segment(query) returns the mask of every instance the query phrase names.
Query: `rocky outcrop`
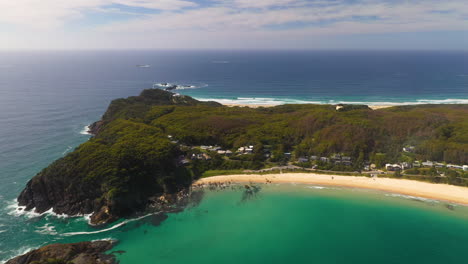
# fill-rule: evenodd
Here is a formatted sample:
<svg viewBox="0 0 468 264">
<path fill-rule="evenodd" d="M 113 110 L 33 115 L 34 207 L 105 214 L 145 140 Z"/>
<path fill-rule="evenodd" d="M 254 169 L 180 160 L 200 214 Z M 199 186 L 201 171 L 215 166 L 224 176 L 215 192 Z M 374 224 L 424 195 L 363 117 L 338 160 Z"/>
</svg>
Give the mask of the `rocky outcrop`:
<svg viewBox="0 0 468 264">
<path fill-rule="evenodd" d="M 102 125 L 103 127 L 104 121 L 100 120 L 100 121 L 95 122 L 90 125 L 88 129 L 88 132 L 93 135 L 97 135 L 101 129 Z"/>
<path fill-rule="evenodd" d="M 198 105 L 221 106 L 216 102 L 200 102 L 188 96 L 176 96 L 172 93 L 157 89 L 149 89 L 136 96 L 112 101 L 101 120 L 90 125 L 89 131 L 95 136 L 64 157 L 54 162 L 30 180 L 17 199 L 20 206 L 25 206 L 27 210 L 35 210 L 38 214 L 52 209 L 56 214 L 76 215 L 91 214 L 91 224 L 96 225 L 109 223 L 123 217 L 131 216 L 137 212 L 146 210 L 151 203 L 150 198 L 168 194 L 174 194 L 188 187 L 192 180 L 192 174 L 183 166 L 177 163 L 177 158 L 181 152 L 177 145 L 170 141 L 162 129 L 140 122 L 148 117 L 161 116 L 174 110 L 175 105 L 191 106 Z M 159 112 L 147 115 L 155 106 L 161 108 Z"/>
<path fill-rule="evenodd" d="M 83 242 L 67 244 L 51 244 L 29 252 L 23 255 L 14 258 L 6 262 L 5 264 L 27 264 L 31 263 L 38 264 L 110 264 L 118 263 L 114 255 L 110 254 L 105 254 L 105 252 L 111 249 L 115 243 L 114 241 L 95 241 L 93 242 Z"/>
<path fill-rule="evenodd" d="M 75 193 L 63 193 L 64 188 L 55 181 L 50 181 L 45 177 L 38 177 L 28 182 L 27 186 L 21 193 L 18 198 L 19 206 L 26 206 L 26 210 L 30 210 L 34 209 L 39 213 L 45 212 L 51 208 L 54 208 L 54 212 L 58 214 L 63 214 L 74 215 L 91 213 L 98 206 L 94 200 L 94 195 L 89 196 L 85 195 L 91 192 Z"/>
</svg>

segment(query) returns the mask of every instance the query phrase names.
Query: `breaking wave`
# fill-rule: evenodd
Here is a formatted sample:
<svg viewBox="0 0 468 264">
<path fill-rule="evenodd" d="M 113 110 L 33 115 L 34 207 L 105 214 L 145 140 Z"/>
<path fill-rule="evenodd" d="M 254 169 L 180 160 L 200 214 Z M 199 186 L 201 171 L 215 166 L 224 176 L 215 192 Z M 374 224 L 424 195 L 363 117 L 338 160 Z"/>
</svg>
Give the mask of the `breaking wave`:
<svg viewBox="0 0 468 264">
<path fill-rule="evenodd" d="M 202 101 L 214 101 L 218 102 L 222 104 L 243 105 L 271 105 L 294 104 L 354 104 L 374 106 L 379 105 L 391 106 L 408 105 L 436 104 L 468 104 L 468 99 L 458 98 L 460 99 L 420 99 L 413 101 L 392 102 L 386 101 L 357 101 L 335 100 L 306 100 L 283 98 L 275 98 L 253 97 L 237 97 L 232 99 L 224 98 L 201 98 L 195 97 L 195 99 Z"/>
<path fill-rule="evenodd" d="M 440 202 L 437 200 L 426 198 L 414 196 L 409 195 L 397 194 L 391 193 L 389 194 L 385 194 L 385 196 L 399 198 L 414 200 L 425 202 L 438 203 Z"/>
<path fill-rule="evenodd" d="M 7 214 L 11 216 L 19 217 L 23 216 L 30 219 L 40 217 L 45 215 L 50 216 L 52 216 L 58 218 L 75 218 L 82 217 L 88 221 L 91 214 L 82 215 L 84 214 L 73 215 L 61 214 L 59 214 L 53 212 L 53 208 L 49 209 L 49 210 L 42 213 L 37 213 L 34 208 L 28 211 L 26 210 L 26 206 L 19 206 L 19 205 L 16 199 L 12 200 L 14 201 L 9 202 L 6 208 L 7 210 Z"/>
<path fill-rule="evenodd" d="M 80 134 L 85 135 L 91 135 L 91 134 L 90 131 L 89 133 L 90 129 L 89 125 L 86 125 L 80 132 Z"/>
<path fill-rule="evenodd" d="M 35 247 L 21 247 L 13 252 L 13 254 L 11 254 L 11 256 L 3 260 L 0 260 L 0 264 L 4 264 L 5 263 L 9 260 L 18 256 L 24 255 L 30 251 L 35 249 Z"/>
<path fill-rule="evenodd" d="M 153 86 L 153 88 L 159 88 L 163 89 L 171 87 L 175 87 L 175 88 L 171 90 L 179 90 L 192 89 L 196 89 L 206 87 L 209 85 L 205 84 L 182 84 L 177 82 L 175 83 L 155 83 Z"/>
</svg>

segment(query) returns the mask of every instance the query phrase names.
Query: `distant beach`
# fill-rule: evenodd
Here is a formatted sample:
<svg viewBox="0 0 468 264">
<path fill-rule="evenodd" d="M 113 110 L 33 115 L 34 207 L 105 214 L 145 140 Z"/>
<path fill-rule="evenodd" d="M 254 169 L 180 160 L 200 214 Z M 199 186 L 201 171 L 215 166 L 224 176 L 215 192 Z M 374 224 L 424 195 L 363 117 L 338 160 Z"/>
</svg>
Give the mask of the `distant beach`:
<svg viewBox="0 0 468 264">
<path fill-rule="evenodd" d="M 236 175 L 216 176 L 200 179 L 193 184 L 225 183 L 230 182 L 246 183 L 250 182 L 259 183 L 288 183 L 311 184 L 339 186 L 347 187 L 371 189 L 384 191 L 419 197 L 452 202 L 461 204 L 468 205 L 468 188 L 444 184 L 435 184 L 417 181 L 403 179 L 359 177 L 351 176 L 327 175 L 308 173 L 286 173 L 282 174 L 275 174 L 261 175 L 257 174 L 243 175 Z"/>
<path fill-rule="evenodd" d="M 272 107 L 277 106 L 282 104 L 244 104 L 228 103 L 224 103 L 223 105 L 231 107 L 248 107 L 252 108 L 267 107 Z M 369 105 L 369 109 L 370 108 L 374 110 L 386 108 L 391 107 L 396 105 Z"/>
</svg>

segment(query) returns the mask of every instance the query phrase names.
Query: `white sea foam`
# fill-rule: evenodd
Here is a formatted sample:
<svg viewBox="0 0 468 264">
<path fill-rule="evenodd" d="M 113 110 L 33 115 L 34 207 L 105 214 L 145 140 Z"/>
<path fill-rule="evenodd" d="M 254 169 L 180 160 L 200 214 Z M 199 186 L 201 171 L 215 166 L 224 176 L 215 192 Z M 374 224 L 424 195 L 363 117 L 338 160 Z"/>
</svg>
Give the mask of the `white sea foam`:
<svg viewBox="0 0 468 264">
<path fill-rule="evenodd" d="M 35 247 L 22 247 L 14 251 L 13 252 L 10 257 L 6 258 L 8 259 L 0 260 L 0 264 L 4 264 L 5 263 L 9 260 L 18 256 L 24 255 L 25 254 L 35 249 Z"/>
<path fill-rule="evenodd" d="M 41 214 L 36 212 L 35 211 L 34 209 L 29 211 L 26 211 L 26 206 L 19 206 L 19 205 L 16 199 L 12 200 L 14 201 L 9 202 L 6 208 L 8 210 L 7 214 L 15 217 L 24 216 L 28 218 L 33 218 L 38 217 L 44 214 L 45 212 Z"/>
<path fill-rule="evenodd" d="M 125 225 L 126 224 L 132 222 L 137 221 L 144 218 L 155 214 L 148 214 L 137 218 L 131 219 L 126 220 L 113 226 L 112 227 L 96 231 L 84 232 L 74 232 L 64 233 L 60 235 L 62 236 L 69 236 L 84 235 L 97 234 L 110 231 Z"/>
<path fill-rule="evenodd" d="M 391 194 L 385 194 L 385 196 L 392 197 L 408 199 L 421 201 L 425 202 L 429 202 L 438 203 L 440 202 L 437 200 L 426 198 L 414 196 L 409 195 L 397 194 L 389 193 Z"/>
<path fill-rule="evenodd" d="M 53 226 L 49 223 L 47 223 L 43 226 L 39 227 L 38 226 L 36 231 L 35 229 L 35 232 L 40 234 L 47 235 L 56 235 L 58 234 L 56 230 L 55 231 L 55 226 Z"/>
<path fill-rule="evenodd" d="M 64 152 L 61 154 L 64 155 L 71 151 L 72 150 L 72 146 L 68 146 Z"/>
<path fill-rule="evenodd" d="M 275 98 L 253 97 L 237 97 L 232 99 L 222 98 L 206 98 L 196 97 L 197 100 L 204 101 L 214 101 L 218 102 L 222 104 L 237 104 L 244 105 L 242 104 L 263 105 L 270 105 L 293 104 L 350 104 L 371 105 L 369 106 L 378 105 L 387 105 L 391 106 L 406 105 L 436 104 L 468 104 L 468 99 L 462 98 L 454 99 L 456 98 L 442 99 L 420 99 L 413 101 L 396 102 L 378 101 L 356 101 L 334 100 L 304 100 L 284 98 Z"/>
<path fill-rule="evenodd" d="M 26 210 L 26 206 L 19 206 L 19 205 L 16 199 L 12 200 L 14 201 L 9 202 L 6 208 L 8 212 L 6 213 L 9 215 L 17 217 L 23 216 L 29 218 L 29 219 L 34 218 L 40 217 L 45 215 L 54 217 L 59 218 L 77 218 L 82 217 L 89 222 L 89 218 L 91 214 L 79 214 L 75 215 L 59 214 L 53 212 L 53 207 L 48 210 L 42 213 L 37 213 L 34 208 L 28 211 Z"/>
<path fill-rule="evenodd" d="M 324 102 L 316 101 L 308 101 L 289 99 L 264 98 L 254 98 L 240 97 L 242 98 L 230 99 L 208 98 L 196 98 L 197 100 L 204 101 L 214 101 L 218 102 L 222 104 L 233 104 L 248 105 L 250 104 L 255 105 L 270 105 L 293 104 L 321 104 Z"/>
<path fill-rule="evenodd" d="M 104 241 L 114 241 L 115 239 L 111 237 L 107 238 L 105 238 L 99 239 L 91 240 L 91 242 Z"/>
<path fill-rule="evenodd" d="M 175 90 L 196 89 L 199 88 L 207 87 L 209 85 L 205 84 L 199 84 L 193 85 L 195 84 L 186 85 L 188 84 L 169 83 L 156 83 L 153 85 L 153 89 L 155 85 L 156 86 L 158 87 L 165 88 L 170 87 L 175 85 L 177 86 Z"/>
<path fill-rule="evenodd" d="M 89 125 L 86 125 L 80 132 L 80 134 L 85 135 L 91 135 L 91 134 L 90 131 L 89 133 L 90 129 Z"/>
<path fill-rule="evenodd" d="M 318 190 L 324 189 L 328 189 L 326 187 L 320 186 L 308 186 L 305 188 L 316 189 L 320 189 Z"/>
</svg>

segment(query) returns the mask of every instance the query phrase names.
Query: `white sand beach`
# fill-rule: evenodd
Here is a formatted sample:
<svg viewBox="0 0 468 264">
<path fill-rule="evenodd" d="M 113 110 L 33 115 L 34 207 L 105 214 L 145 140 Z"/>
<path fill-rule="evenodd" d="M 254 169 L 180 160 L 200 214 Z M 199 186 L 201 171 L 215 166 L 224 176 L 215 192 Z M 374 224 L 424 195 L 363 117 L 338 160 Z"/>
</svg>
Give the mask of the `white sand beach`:
<svg viewBox="0 0 468 264">
<path fill-rule="evenodd" d="M 280 105 L 281 104 L 276 105 L 272 104 L 242 104 L 228 103 L 223 104 L 226 106 L 233 107 L 248 107 L 252 108 L 267 107 L 272 107 Z M 395 105 L 369 105 L 369 109 L 370 108 L 374 110 L 391 107 Z"/>
<path fill-rule="evenodd" d="M 251 182 L 258 183 L 291 183 L 310 184 L 327 185 L 348 187 L 372 189 L 420 197 L 453 202 L 461 204 L 468 205 L 468 188 L 464 187 L 444 184 L 436 184 L 404 179 L 382 178 L 375 178 L 348 176 L 328 175 L 309 173 L 286 173 L 282 174 L 269 174 L 261 175 L 257 174 L 241 175 L 234 175 L 218 176 L 203 178 L 193 184 L 223 183 L 228 182 L 247 183 Z"/>
</svg>

